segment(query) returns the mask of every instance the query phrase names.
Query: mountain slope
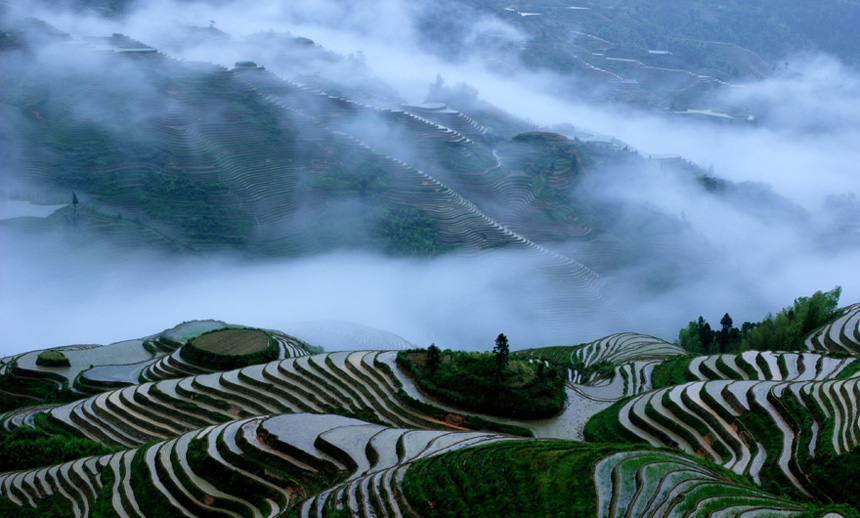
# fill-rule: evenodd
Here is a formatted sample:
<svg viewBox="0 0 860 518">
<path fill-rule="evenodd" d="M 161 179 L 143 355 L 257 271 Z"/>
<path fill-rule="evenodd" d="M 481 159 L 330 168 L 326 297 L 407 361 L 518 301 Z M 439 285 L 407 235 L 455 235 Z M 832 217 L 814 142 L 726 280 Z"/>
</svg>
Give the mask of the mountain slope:
<svg viewBox="0 0 860 518">
<path fill-rule="evenodd" d="M 836 488 L 835 468 L 853 459 L 860 430 L 857 379 L 852 363 L 859 359 L 808 353 L 759 352 L 691 358 L 688 375 L 705 379 L 651 390 L 655 362 L 677 363 L 685 358 L 672 345 L 644 335 L 620 334 L 578 346 L 522 351 L 520 357 L 568 368 L 568 402 L 559 415 L 539 420 L 501 418 L 475 412 L 424 394 L 394 360 L 394 352 L 359 351 L 309 355 L 312 348 L 300 340 L 267 330 L 282 358 L 240 368 L 151 382 L 144 377 L 165 360 L 192 361 L 183 350 L 217 344 L 223 361 L 237 361 L 259 347 L 258 332 L 214 321 L 190 322 L 140 340 L 100 347 L 55 349 L 50 357 L 57 363 L 66 357 L 69 366 L 17 366 L 27 355 L 3 359 L 2 388 L 6 392 L 18 378 L 32 381 L 17 388 L 48 403 L 6 411 L 0 436 L 0 461 L 14 467 L 16 448 L 75 442 L 80 453 L 45 450 L 36 465 L 0 474 L 0 510 L 35 509 L 45 516 L 250 516 L 518 516 L 645 516 L 778 516 L 857 517 L 850 493 Z M 56 403 L 32 379 L 58 380 L 71 369 L 80 373 L 66 396 L 76 401 Z M 152 358 L 144 362 L 109 365 L 116 357 L 104 352 L 145 346 Z M 636 390 L 620 389 L 632 381 L 629 369 L 643 362 L 651 367 L 636 370 Z M 87 369 L 74 368 L 83 355 L 98 363 Z M 596 376 L 583 374 L 602 361 L 609 367 Z M 591 444 L 576 441 L 583 427 Z M 101 445 L 113 453 L 99 453 L 87 445 Z M 125 388 L 110 388 L 123 377 Z M 537 436 L 528 440 L 509 433 Z"/>
</svg>

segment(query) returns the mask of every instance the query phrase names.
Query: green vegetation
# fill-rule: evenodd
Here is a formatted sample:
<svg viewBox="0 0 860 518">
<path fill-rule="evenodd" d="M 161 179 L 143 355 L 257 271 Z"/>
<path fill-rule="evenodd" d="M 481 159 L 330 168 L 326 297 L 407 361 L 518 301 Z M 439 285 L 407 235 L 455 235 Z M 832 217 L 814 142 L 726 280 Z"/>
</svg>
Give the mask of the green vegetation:
<svg viewBox="0 0 860 518">
<path fill-rule="evenodd" d="M 578 356 L 572 356 L 567 363 L 574 372 L 580 372 L 581 380 L 586 381 L 591 381 L 597 379 L 608 378 L 614 375 L 616 365 L 611 360 L 602 360 L 588 364 Z"/>
<path fill-rule="evenodd" d="M 582 344 L 575 346 L 556 346 L 522 350 L 514 353 L 519 357 L 524 359 L 528 358 L 537 360 L 537 367 L 541 370 L 545 369 L 544 362 L 553 365 L 555 369 L 565 370 L 570 369 L 574 374 L 578 374 L 578 379 L 580 383 L 592 382 L 601 379 L 611 378 L 615 374 L 616 364 L 610 359 L 600 359 L 590 358 L 588 363 L 584 358 L 589 356 L 589 351 L 583 349 L 594 344 Z"/>
<path fill-rule="evenodd" d="M 521 360 L 511 360 L 501 354 L 456 352 L 448 350 L 441 353 L 438 366 L 427 367 L 428 351 L 424 349 L 398 352 L 397 363 L 411 374 L 419 386 L 433 397 L 462 408 L 492 415 L 529 419 L 543 418 L 557 414 L 563 407 L 566 396 L 563 379 L 556 368 L 540 369 L 535 365 Z"/>
<path fill-rule="evenodd" d="M 727 312 L 721 319 L 721 329 L 713 330 L 708 322 L 701 315 L 697 321 L 691 321 L 688 326 L 679 332 L 679 344 L 686 350 L 696 354 L 712 354 L 735 353 L 740 351 L 743 338 L 748 331 L 756 326 L 746 321 L 740 330 L 733 326 L 733 321 Z"/>
<path fill-rule="evenodd" d="M 762 321 L 758 323 L 745 322 L 740 330 L 734 327 L 731 317 L 726 313 L 721 320 L 721 329 L 715 330 L 700 316 L 697 321 L 691 321 L 688 326 L 679 332 L 679 344 L 688 351 L 695 354 L 710 354 L 733 353 L 748 350 L 771 351 L 795 351 L 804 349 L 803 340 L 810 332 L 836 318 L 839 314 L 836 310 L 842 288 L 838 286 L 828 292 L 817 291 L 810 297 L 801 297 L 795 300 L 793 306 L 785 308 L 774 317 L 769 315 Z"/>
<path fill-rule="evenodd" d="M 543 132 L 525 132 L 517 135 L 499 147 L 499 152 L 504 158 L 502 168 L 525 184 L 538 201 L 540 210 L 521 216 L 537 224 L 541 224 L 548 232 L 560 232 L 560 236 L 572 227 L 582 228 L 598 226 L 602 216 L 592 202 L 578 187 L 586 174 L 586 170 L 583 166 L 582 150 L 579 142 L 567 138 L 559 134 Z"/>
<path fill-rule="evenodd" d="M 76 400 L 82 397 L 68 389 L 68 381 L 64 377 L 51 373 L 33 373 L 16 368 L 14 364 L 8 368 L 6 373 L 0 376 L 0 412 L 4 412 L 38 404 L 62 403 Z"/>
<path fill-rule="evenodd" d="M 20 506 L 14 503 L 5 496 L 0 496 L 0 515 L 4 516 L 20 518 L 67 518 L 74 515 L 71 501 L 67 499 L 60 494 L 55 494 L 38 500 L 38 508 L 33 508 L 26 506 Z"/>
<path fill-rule="evenodd" d="M 676 357 L 663 361 L 655 367 L 651 374 L 652 388 L 657 389 L 681 384 L 698 380 L 689 370 L 689 366 L 694 356 L 676 356 Z"/>
<path fill-rule="evenodd" d="M 533 358 L 547 361 L 554 364 L 568 368 L 574 367 L 570 363 L 572 359 L 576 357 L 576 351 L 583 348 L 587 344 L 581 344 L 573 346 L 554 346 L 521 350 L 512 353 L 516 356 L 524 358 Z"/>
<path fill-rule="evenodd" d="M 190 341 L 194 347 L 210 353 L 221 355 L 245 355 L 260 352 L 269 347 L 270 337 L 265 333 L 257 329 L 224 329 L 206 333 Z"/>
<path fill-rule="evenodd" d="M 509 361 L 510 350 L 507 337 L 503 334 L 499 334 L 495 341 L 495 345 L 492 352 L 495 356 L 496 361 L 497 377 L 498 378 L 497 383 L 501 385 L 504 371 L 507 366 Z M 541 370 L 540 375 L 544 374 Z"/>
<path fill-rule="evenodd" d="M 423 459 L 410 466 L 403 481 L 404 495 L 411 505 L 423 516 L 430 518 L 455 517 L 506 517 L 597 516 L 595 487 L 592 478 L 592 467 L 600 459 L 612 453 L 630 448 L 626 446 L 591 445 L 560 441 L 530 442 L 502 443 L 459 450 Z"/>
<path fill-rule="evenodd" d="M 224 411 L 224 413 L 218 412 L 203 408 L 194 403 L 189 402 L 177 399 L 159 390 L 157 386 L 152 386 L 150 392 L 153 396 L 171 405 L 176 409 L 197 414 L 207 420 L 211 420 L 217 422 L 225 422 L 233 420 L 233 417 L 227 414 L 230 409 L 230 405 L 224 401 L 204 393 L 195 393 L 193 397 L 196 400 Z M 239 417 L 247 417 L 248 413 L 243 410 L 239 412 Z"/>
<path fill-rule="evenodd" d="M 383 248 L 390 254 L 396 256 L 425 257 L 433 257 L 447 252 L 450 248 L 443 244 L 440 236 L 438 222 L 417 209 L 412 207 L 402 206 L 385 211 L 376 224 L 375 233 Z"/>
<path fill-rule="evenodd" d="M 194 439 L 189 443 L 186 455 L 191 471 L 209 482 L 216 487 L 229 488 L 232 493 L 241 495 L 254 506 L 261 510 L 264 516 L 268 515 L 271 511 L 271 507 L 268 501 L 269 497 L 275 496 L 272 491 L 264 491 L 265 486 L 256 483 L 242 472 L 231 468 L 211 457 L 208 452 L 208 439 Z M 251 516 L 249 510 L 246 506 L 219 499 L 218 506 L 230 508 L 230 503 L 234 506 L 232 510 L 246 516 Z M 195 483 L 189 483 L 186 487 L 196 487 Z M 259 469 L 258 475 L 263 474 L 263 470 Z M 176 470 L 177 473 L 184 473 L 184 470 Z"/>
<path fill-rule="evenodd" d="M 810 332 L 838 316 L 836 310 L 841 292 L 841 287 L 837 287 L 828 292 L 818 291 L 810 297 L 801 297 L 795 300 L 793 306 L 782 310 L 774 317 L 769 316 L 744 336 L 743 349 L 766 350 L 801 350 L 803 346 L 803 339 Z"/>
<path fill-rule="evenodd" d="M 21 426 L 12 431 L 0 435 L 0 472 L 4 472 L 48 466 L 78 459 L 82 457 L 108 454 L 118 450 L 108 447 L 103 444 L 55 427 L 39 426 L 35 429 L 28 426 Z M 44 424 L 44 419 L 36 422 Z"/>
<path fill-rule="evenodd" d="M 248 231 L 242 212 L 236 208 L 222 204 L 218 200 L 226 194 L 223 186 L 207 184 L 197 179 L 171 174 L 161 174 L 149 173 L 143 183 L 142 207 L 143 213 L 162 224 L 169 224 L 175 229 L 181 231 L 181 235 L 201 246 L 224 244 L 242 245 L 246 241 L 242 236 Z"/>
<path fill-rule="evenodd" d="M 720 399 L 710 385 L 687 384 L 676 398 L 665 388 L 654 394 L 642 394 L 647 422 L 629 397 L 592 416 L 583 429 L 587 443 L 555 440 L 500 442 L 422 458 L 409 466 L 399 491 L 422 517 L 538 516 L 598 516 L 598 496 L 622 516 L 634 499 L 638 509 L 651 505 L 664 483 L 678 485 L 688 475 L 698 482 L 669 503 L 679 515 L 692 509 L 705 513 L 747 503 L 817 518 L 830 511 L 857 518 L 859 452 L 849 435 L 853 384 L 822 384 L 819 392 L 803 389 L 747 394 L 723 391 Z M 134 451 L 130 473 L 120 461 L 118 473 L 103 467 L 90 514 L 96 518 L 114 516 L 112 487 L 117 478 L 127 478 L 139 506 L 154 517 L 175 515 L 170 497 L 207 515 L 211 506 L 250 518 L 258 508 L 265 515 L 277 504 L 287 516 L 298 515 L 297 503 L 351 479 L 332 463 L 312 463 L 313 455 L 258 431 L 256 437 L 249 435 L 258 418 L 192 437 L 187 450 L 174 449 L 149 466 L 143 460 L 147 448 L 176 448 L 175 444 L 146 445 Z M 525 435 L 531 432 L 522 426 L 501 424 L 469 415 L 472 411 L 524 420 L 553 415 L 564 403 L 564 385 L 559 366 L 527 361 L 511 351 L 507 336 L 498 334 L 492 353 L 441 351 L 437 346 L 398 353 L 397 362 L 431 398 L 465 408 L 460 414 L 411 398 L 389 366 L 378 359 L 359 376 L 367 383 L 395 389 L 398 399 L 417 411 L 415 417 L 435 428 L 432 418 L 453 427 Z M 284 382 L 274 372 L 247 376 L 246 401 L 258 387 L 260 400 L 286 397 L 287 382 L 301 391 L 288 400 L 314 401 L 324 413 L 347 416 L 387 426 L 385 415 L 357 400 L 377 396 L 350 386 L 346 379 L 364 369 L 364 351 L 353 357 L 325 356 L 326 369 L 315 369 L 311 358 L 306 367 L 284 368 Z M 0 435 L 0 472 L 45 466 L 118 451 L 74 434 L 75 419 L 67 423 L 45 412 L 34 415 L 35 429 L 25 425 Z M 116 410 L 117 416 L 99 426 L 119 426 L 130 412 L 146 413 L 156 400 L 159 415 L 182 414 L 182 420 L 198 430 L 213 422 L 254 416 L 257 411 L 223 399 L 214 389 L 195 391 L 193 382 L 180 393 L 197 403 L 175 399 L 151 384 L 147 397 L 135 392 L 134 401 L 142 407 Z M 719 428 L 731 429 L 749 448 L 750 458 L 759 456 L 758 444 L 767 454 L 759 472 L 761 489 L 743 475 L 732 473 L 711 462 L 648 445 L 618 417 L 626 405 L 625 418 L 666 445 L 676 444 L 664 430 L 680 435 L 699 455 L 708 455 L 698 448 L 705 443 L 723 460 L 737 456 L 739 443 L 728 438 Z M 258 328 L 221 328 L 201 334 L 201 329 L 182 338 L 195 337 L 185 346 L 213 356 L 244 357 L 268 351 L 274 338 Z M 356 443 L 348 432 L 330 444 L 318 439 L 314 446 L 352 469 L 362 464 L 356 454 L 374 462 L 416 450 L 402 439 L 384 444 Z M 677 347 L 647 336 L 623 332 L 585 346 L 609 349 L 620 358 L 632 349 L 648 358 L 661 357 L 653 351 L 679 352 Z M 652 384 L 657 389 L 688 383 L 691 354 L 666 359 L 652 370 Z M 575 346 L 526 351 L 523 355 L 561 362 L 600 357 Z M 793 452 L 788 467 L 802 482 L 804 489 L 793 487 L 778 459 L 785 439 L 776 417 L 792 430 Z M 40 503 L 40 516 L 66 516 L 68 504 L 53 496 Z M 153 487 L 152 476 L 166 481 L 170 468 L 183 493 L 168 487 L 169 497 Z M 322 501 L 334 516 L 357 512 L 348 502 Z M 362 493 L 357 502 L 378 511 L 393 504 Z M 305 369 L 312 369 L 319 391 L 298 388 Z M 762 369 L 792 370 L 784 357 L 756 364 Z M 595 375 L 612 371 L 613 364 L 605 359 L 583 368 Z M 249 504 L 207 491 L 193 479 L 202 479 Z M 718 370 L 736 370 L 728 358 L 715 362 Z M 0 497 L 0 512 L 13 512 L 12 503 Z M 817 445 L 810 444 L 814 420 L 818 422 Z M 320 420 L 322 432 L 330 432 L 329 418 Z M 55 483 L 76 485 L 76 474 L 67 483 L 58 475 Z M 846 370 L 848 376 L 860 369 L 854 361 Z M 99 413 L 113 413 L 112 400 Z M 181 468 L 181 455 L 185 455 L 190 471 Z M 842 436 L 837 446 L 829 440 L 834 434 Z M 364 429 L 368 437 L 382 437 L 373 430 Z M 283 452 L 300 462 L 284 462 Z M 284 508 L 284 488 L 292 505 Z M 225 410 L 223 415 L 197 404 Z M 700 404 L 713 409 L 702 413 Z M 611 349 L 621 343 L 628 349 Z M 32 516 L 26 508 L 19 515 Z"/>
<path fill-rule="evenodd" d="M 102 486 L 98 492 L 90 510 L 90 518 L 111 518 L 116 516 L 116 512 L 113 508 L 112 502 L 113 488 L 116 478 L 113 470 L 109 467 L 104 467 L 100 474 L 100 478 Z"/>
<path fill-rule="evenodd" d="M 816 486 L 834 502 L 849 505 L 857 512 L 860 507 L 860 448 L 856 447 L 849 452 L 837 456 L 831 451 L 821 452 L 809 466 L 809 472 L 813 479 Z"/>
<path fill-rule="evenodd" d="M 145 509 L 150 516 L 176 516 L 177 510 L 164 494 L 156 488 L 152 480 L 154 475 L 167 477 L 167 474 L 152 473 L 149 465 L 145 461 L 146 451 L 153 445 L 145 444 L 136 449 L 130 468 L 129 482 L 137 503 L 140 509 Z"/>
<path fill-rule="evenodd" d="M 619 442 L 640 443 L 644 442 L 643 440 L 632 433 L 620 423 L 618 416 L 621 409 L 630 399 L 629 397 L 620 400 L 614 403 L 609 407 L 592 416 L 587 422 L 583 432 L 585 441 L 595 443 L 608 443 Z"/>
<path fill-rule="evenodd" d="M 853 377 L 855 377 L 860 370 L 860 357 L 854 360 L 838 373 L 835 379 L 847 379 Z"/>
<path fill-rule="evenodd" d="M 46 367 L 67 367 L 71 365 L 68 359 L 61 351 L 55 350 L 49 350 L 41 353 L 37 356 L 36 365 Z"/>
<path fill-rule="evenodd" d="M 198 366 L 219 370 L 230 370 L 252 365 L 277 360 L 279 352 L 278 342 L 270 335 L 263 331 L 255 329 L 228 329 L 211 331 L 196 338 L 181 348 L 180 353 L 182 359 Z"/>
<path fill-rule="evenodd" d="M 384 168 L 378 156 L 372 155 L 360 155 L 353 153 L 346 147 L 335 147 L 339 154 L 339 159 L 332 168 L 318 171 L 311 178 L 310 185 L 318 192 L 340 197 L 351 196 L 375 199 L 388 188 L 389 172 Z"/>
<path fill-rule="evenodd" d="M 456 414 L 447 411 L 435 406 L 423 402 L 409 396 L 398 379 L 387 364 L 376 361 L 374 365 L 389 377 L 397 390 L 397 398 L 406 405 L 416 410 L 441 421 L 451 422 L 470 430 L 495 432 L 524 437 L 534 437 L 533 433 L 530 429 L 516 425 L 499 423 L 487 420 L 477 416 Z M 434 343 L 429 349 L 436 347 Z"/>
</svg>

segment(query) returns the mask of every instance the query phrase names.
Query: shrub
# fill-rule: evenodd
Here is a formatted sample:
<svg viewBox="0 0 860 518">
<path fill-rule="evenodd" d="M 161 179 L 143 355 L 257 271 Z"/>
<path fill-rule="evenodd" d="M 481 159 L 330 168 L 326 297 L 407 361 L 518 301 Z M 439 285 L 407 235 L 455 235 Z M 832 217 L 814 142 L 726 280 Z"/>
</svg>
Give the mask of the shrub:
<svg viewBox="0 0 860 518">
<path fill-rule="evenodd" d="M 49 350 L 41 353 L 37 356 L 36 365 L 44 367 L 69 367 L 70 363 L 68 359 L 61 351 L 55 350 Z"/>
</svg>

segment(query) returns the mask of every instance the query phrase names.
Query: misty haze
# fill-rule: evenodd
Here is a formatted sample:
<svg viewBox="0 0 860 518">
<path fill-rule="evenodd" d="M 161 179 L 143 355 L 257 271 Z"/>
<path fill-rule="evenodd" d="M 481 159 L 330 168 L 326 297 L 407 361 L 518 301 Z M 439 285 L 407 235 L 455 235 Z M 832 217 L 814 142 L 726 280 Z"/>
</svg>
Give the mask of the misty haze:
<svg viewBox="0 0 860 518">
<path fill-rule="evenodd" d="M 370 465 L 405 471 L 410 447 L 459 455 L 459 446 L 382 441 L 369 427 L 485 432 L 516 436 L 668 446 L 730 469 L 706 473 L 720 485 L 737 475 L 748 485 L 738 500 L 763 502 L 758 512 L 794 516 L 827 508 L 826 518 L 858 516 L 850 489 L 830 496 L 830 471 L 856 454 L 860 319 L 860 10 L 851 2 L 675 2 L 446 0 L 437 2 L 319 0 L 308 2 L 209 0 L 42 0 L 29 4 L 0 0 L 0 406 L 5 420 L 0 465 L 22 429 L 98 443 L 91 455 L 128 454 L 75 473 L 91 487 L 72 499 L 76 516 L 145 515 L 126 495 L 111 502 L 105 482 L 131 476 L 134 448 L 218 424 L 219 435 L 246 434 L 237 449 L 284 441 L 294 427 L 308 430 L 307 443 L 285 445 L 318 473 L 284 494 L 258 451 L 248 472 L 269 491 L 266 504 L 220 493 L 218 483 L 187 489 L 154 502 L 193 517 L 216 511 L 233 516 L 329 516 L 400 516 L 398 504 L 367 493 L 375 484 L 423 501 L 412 515 L 473 506 L 470 494 L 456 505 L 416 482 L 431 466 L 417 463 L 394 490 L 371 477 Z M 648 516 L 647 506 L 610 482 L 632 457 L 626 446 L 571 470 L 592 469 L 586 516 Z M 0 473 L 1 504 L 47 509 L 18 482 Z M 510 396 L 508 409 L 480 399 L 485 390 Z M 150 381 L 169 411 L 144 405 Z M 76 460 L 51 456 L 50 462 L 5 466 L 4 472 Z M 771 424 L 783 435 L 782 447 L 760 438 Z M 167 416 L 188 411 L 187 424 L 159 427 Z M 352 444 L 338 443 L 352 426 L 365 426 Z M 133 427 L 137 418 L 156 423 L 152 434 Z M 847 429 L 828 451 L 821 437 Z M 364 484 L 361 498 L 337 484 Z M 181 448 L 216 437 L 201 432 Z M 472 382 L 478 395 L 456 392 Z M 744 421 L 747 412 L 772 422 Z"/>
<path fill-rule="evenodd" d="M 727 311 L 740 320 L 756 321 L 800 296 L 841 285 L 845 299 L 856 299 L 857 203 L 854 193 L 859 123 L 857 71 L 832 56 L 791 49 L 761 78 L 748 74 L 684 86 L 705 91 L 697 100 L 672 93 L 680 80 L 630 86 L 533 65 L 522 53 L 530 50 L 529 26 L 501 13 L 450 3 L 429 9 L 388 1 L 349 7 L 335 2 L 292 8 L 262 3 L 249 8 L 193 3 L 132 5 L 119 17 L 105 18 L 88 9 L 26 12 L 5 8 L 6 25 L 3 188 L 9 208 L 4 233 L 4 352 L 55 346 L 64 341 L 105 343 L 190 318 L 215 318 L 280 328 L 306 319 L 333 318 L 395 332 L 417 344 L 435 341 L 450 347 L 489 347 L 485 340 L 503 325 L 518 347 L 580 342 L 631 328 L 672 340 L 685 322 L 701 314 L 712 320 Z M 399 250 L 378 235 L 395 208 L 397 217 L 427 218 L 428 249 Z M 12 204 L 68 204 L 74 191 L 80 198 L 77 226 L 68 226 L 69 205 L 32 229 L 12 219 Z M 448 192 L 406 193 L 387 176 L 427 173 Z M 568 156 L 548 156 L 559 144 L 536 136 L 530 144 L 511 137 L 526 132 L 554 132 L 571 140 Z M 93 159 L 80 141 L 90 134 L 123 151 Z M 189 81 L 222 82 L 226 92 L 196 95 Z M 588 35 L 571 30 L 572 43 L 588 44 Z M 250 124 L 254 127 L 238 140 L 228 134 Z M 37 338 L 28 331 L 36 325 L 48 328 Z M 455 229 L 450 217 L 472 218 Z M 216 149 L 227 137 L 236 149 Z M 96 331 L 83 314 L 102 322 Z"/>
</svg>

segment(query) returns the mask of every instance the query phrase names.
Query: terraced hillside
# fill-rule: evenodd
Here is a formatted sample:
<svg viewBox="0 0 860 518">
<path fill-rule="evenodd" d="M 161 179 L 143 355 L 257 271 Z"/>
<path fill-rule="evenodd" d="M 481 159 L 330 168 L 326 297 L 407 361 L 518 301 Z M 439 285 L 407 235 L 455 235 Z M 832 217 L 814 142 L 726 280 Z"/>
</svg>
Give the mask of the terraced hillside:
<svg viewBox="0 0 860 518">
<path fill-rule="evenodd" d="M 440 83 L 431 86 L 427 103 L 407 104 L 356 58 L 339 56 L 304 38 L 268 32 L 243 38 L 212 30 L 180 29 L 159 48 L 126 36 L 82 37 L 35 20 L 8 17 L 3 29 L 15 43 L 0 48 L 0 71 L 9 83 L 0 96 L 0 117 L 16 130 L 2 133 L 17 152 L 0 156 L 12 193 L 44 202 L 63 203 L 79 200 L 46 218 L 3 219 L 0 230 L 28 239 L 38 234 L 85 251 L 105 241 L 132 253 L 144 248 L 195 254 L 234 252 L 249 258 L 304 256 L 338 250 L 373 251 L 395 256 L 434 257 L 445 254 L 468 256 L 517 251 L 515 276 L 533 276 L 541 285 L 541 326 L 559 334 L 576 324 L 590 338 L 621 327 L 629 308 L 607 297 L 606 274 L 654 263 L 641 280 L 644 290 L 662 290 L 674 265 L 701 269 L 714 259 L 706 244 L 678 219 L 643 203 L 602 201 L 595 185 L 631 164 L 649 175 L 672 169 L 697 181 L 709 196 L 731 196 L 744 190 L 708 189 L 720 183 L 689 162 L 657 162 L 617 141 L 590 141 L 574 130 L 568 137 L 545 130 Z M 260 64 L 248 60 L 214 64 L 174 58 L 198 46 L 219 49 L 217 54 L 261 56 Z M 37 46 L 45 51 L 38 60 L 26 58 Z"/>
<path fill-rule="evenodd" d="M 821 448 L 831 449 L 838 454 L 847 452 L 855 447 L 860 421 L 856 408 L 858 387 L 856 379 L 815 382 L 723 381 L 696 382 L 659 390 L 633 398 L 617 410 L 618 431 L 633 440 L 643 440 L 655 446 L 670 446 L 701 455 L 769 487 L 791 485 L 803 494 L 822 496 L 827 488 L 818 488 L 807 472 Z"/>
<path fill-rule="evenodd" d="M 54 55 L 49 61 L 29 62 L 12 49 L 0 53 L 0 64 L 15 83 L 3 96 L 3 113 L 16 119 L 21 153 L 15 156 L 16 181 L 53 199 L 73 190 L 82 202 L 35 222 L 7 222 L 4 229 L 53 233 L 56 239 L 87 247 L 103 239 L 128 249 L 136 245 L 196 253 L 230 250 L 254 257 L 304 255 L 346 248 L 381 251 L 391 255 L 434 256 L 450 252 L 472 255 L 503 250 L 522 252 L 531 270 L 563 280 L 546 298 L 549 327 L 572 317 L 600 325 L 623 316 L 602 294 L 603 276 L 577 258 L 560 254 L 508 226 L 531 232 L 541 241 L 589 236 L 591 217 L 554 191 L 541 192 L 547 178 L 552 189 L 571 188 L 579 171 L 576 167 L 551 171 L 515 171 L 516 155 L 538 145 L 525 141 L 498 157 L 494 147 L 523 124 L 493 112 L 494 133 L 465 113 L 435 105 L 402 105 L 372 96 L 361 102 L 279 75 L 248 61 L 232 67 L 176 60 L 139 41 L 121 35 L 81 39 L 32 22 L 21 22 L 27 29 L 43 34 Z M 576 165 L 579 145 L 557 136 L 568 144 L 565 160 Z M 71 59 L 87 62 L 87 67 L 69 68 L 56 63 Z M 76 107 L 101 102 L 92 114 Z M 289 77 L 303 77 L 304 70 L 288 69 Z M 72 87 L 58 91 L 50 85 L 61 82 Z"/>
<path fill-rule="evenodd" d="M 672 453 L 590 446 L 557 441 L 525 442 L 498 435 L 469 432 L 434 432 L 389 428 L 343 417 L 298 414 L 232 421 L 117 454 L 89 458 L 49 468 L 0 476 L 0 485 L 11 502 L 21 505 L 38 504 L 45 495 L 62 494 L 74 516 L 88 516 L 108 508 L 123 516 L 146 517 L 162 512 L 196 516 L 278 516 L 284 514 L 303 516 L 402 516 L 428 512 L 434 516 L 458 516 L 454 502 L 476 505 L 485 501 L 487 515 L 497 510 L 508 516 L 521 516 L 507 506 L 533 489 L 523 478 L 499 476 L 506 470 L 529 468 L 557 459 L 556 476 L 537 486 L 539 493 L 525 512 L 543 514 L 559 497 L 550 493 L 557 485 L 583 483 L 566 496 L 575 515 L 624 516 L 627 506 L 640 512 L 664 508 L 674 513 L 701 509 L 719 510 L 722 516 L 799 515 L 804 506 L 768 495 L 690 458 Z M 470 485 L 482 480 L 482 494 L 472 495 Z M 635 484 L 618 480 L 634 481 L 622 474 L 639 472 Z M 658 479 L 657 473 L 672 473 L 671 482 Z M 482 467 L 483 476 L 469 471 Z M 505 489 L 506 498 L 493 491 Z M 468 466 L 466 472 L 453 466 Z"/>
<path fill-rule="evenodd" d="M 566 367 L 568 402 L 558 415 L 535 420 L 493 418 L 424 394 L 396 362 L 396 352 L 372 350 L 318 353 L 300 340 L 275 331 L 252 330 L 215 321 L 195 321 L 143 339 L 79 351 L 124 351 L 132 342 L 155 356 L 141 364 L 99 365 L 83 371 L 66 391 L 67 402 L 48 399 L 44 387 L 29 393 L 33 407 L 24 402 L 1 416 L 0 465 L 21 468 L 0 474 L 0 511 L 27 516 L 31 509 L 42 516 L 190 516 L 274 517 L 531 516 L 786 516 L 831 518 L 859 516 L 847 491 L 833 491 L 833 466 L 855 456 L 860 427 L 857 402 L 860 392 L 852 357 L 813 353 L 752 353 L 692 358 L 673 345 L 649 336 L 625 332 L 579 346 L 521 350 L 520 357 Z M 181 352 L 195 343 L 234 359 L 275 346 L 280 358 L 235 369 L 186 374 Z M 652 390 L 655 368 L 683 361 L 689 375 L 705 379 Z M 35 461 L 24 465 L 13 455 L 37 443 L 44 449 Z M 3 385 L 15 377 L 21 357 L 4 359 Z M 98 375 L 113 375 L 118 388 L 90 387 Z M 60 447 L 74 442 L 80 451 L 102 452 L 87 456 Z M 48 374 L 59 367 L 36 366 L 32 373 Z M 609 366 L 593 376 L 585 372 L 597 364 Z M 63 349 L 75 364 L 76 348 Z M 610 404 L 627 393 L 635 395 Z"/>
<path fill-rule="evenodd" d="M 476 0 L 460 3 L 460 9 L 424 8 L 421 13 L 431 20 L 420 23 L 426 46 L 444 56 L 457 55 L 470 51 L 490 55 L 504 71 L 516 69 L 517 59 L 536 69 L 551 70 L 559 75 L 558 96 L 606 98 L 672 109 L 687 116 L 738 124 L 750 123 L 749 110 L 755 106 L 730 106 L 720 96 L 729 85 L 772 75 L 785 66 L 785 57 L 804 52 L 825 52 L 849 63 L 857 63 L 860 52 L 856 41 L 846 36 L 857 23 L 857 13 L 849 4 L 834 0 L 828 0 L 813 7 L 802 2 L 790 1 L 774 4 L 691 2 L 682 11 L 671 1 L 638 2 L 611 0 L 584 0 L 574 3 L 552 0 L 527 0 L 514 4 L 498 0 Z M 449 29 L 454 19 L 468 17 L 472 7 L 500 19 L 527 35 L 526 42 L 495 43 L 489 34 L 486 49 L 474 50 L 464 34 Z M 444 28 L 453 33 L 445 44 L 434 43 Z"/>
<path fill-rule="evenodd" d="M 558 365 L 566 369 L 569 385 L 575 390 L 589 397 L 606 401 L 618 399 L 626 395 L 637 394 L 651 389 L 651 372 L 660 362 L 686 353 L 681 347 L 651 336 L 634 333 L 619 333 L 589 343 L 576 346 L 560 346 L 535 349 L 528 349 L 517 352 L 519 356 Z"/>
<path fill-rule="evenodd" d="M 182 348 L 191 340 L 203 334 L 222 331 L 248 330 L 219 321 L 210 320 L 186 322 L 157 334 L 140 339 L 120 342 L 106 346 L 84 345 L 59 347 L 51 350 L 61 352 L 69 361 L 69 366 L 47 367 L 39 365 L 40 350 L 0 359 L 0 393 L 3 403 L 2 410 L 6 411 L 36 403 L 49 403 L 74 399 L 148 381 L 174 378 L 214 372 L 218 369 L 182 360 Z M 271 352 L 276 359 L 308 355 L 319 350 L 295 338 L 276 331 L 251 330 L 271 338 Z"/>
<path fill-rule="evenodd" d="M 830 464 L 832 458 L 848 454 L 855 449 L 860 426 L 857 404 L 860 393 L 857 358 L 840 347 L 836 353 L 791 353 L 748 351 L 740 354 L 696 357 L 683 356 L 668 360 L 651 372 L 657 389 L 620 401 L 591 420 L 585 430 L 587 440 L 614 441 L 621 437 L 633 442 L 644 441 L 654 446 L 669 446 L 713 461 L 750 478 L 767 489 L 791 488 L 792 493 L 828 502 L 835 483 L 821 476 L 821 467 Z M 845 331 L 850 335 L 856 305 L 843 309 L 836 320 L 811 333 L 806 344 L 821 343 L 827 335 L 845 341 Z"/>
<path fill-rule="evenodd" d="M 860 352 L 860 303 L 844 308 L 840 317 L 823 328 L 811 334 L 805 341 L 806 346 L 812 350 L 856 353 Z"/>
<path fill-rule="evenodd" d="M 766 494 L 716 468 L 708 467 L 689 457 L 665 451 L 642 450 L 620 446 L 611 447 L 552 441 L 534 443 L 517 441 L 451 452 L 421 460 L 407 472 L 403 485 L 409 500 L 420 502 L 416 509 L 430 516 L 457 516 L 469 509 L 484 508 L 478 516 L 603 516 L 798 516 L 803 508 L 798 504 Z"/>
</svg>

